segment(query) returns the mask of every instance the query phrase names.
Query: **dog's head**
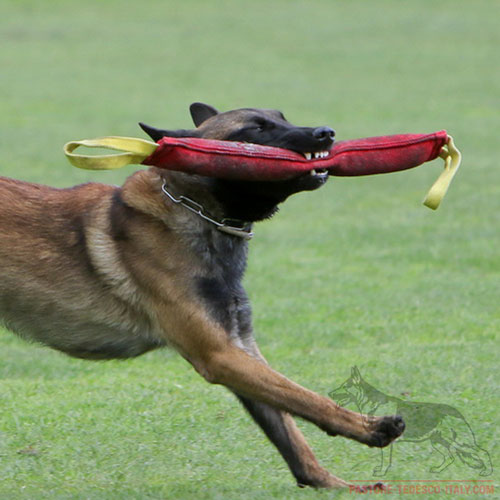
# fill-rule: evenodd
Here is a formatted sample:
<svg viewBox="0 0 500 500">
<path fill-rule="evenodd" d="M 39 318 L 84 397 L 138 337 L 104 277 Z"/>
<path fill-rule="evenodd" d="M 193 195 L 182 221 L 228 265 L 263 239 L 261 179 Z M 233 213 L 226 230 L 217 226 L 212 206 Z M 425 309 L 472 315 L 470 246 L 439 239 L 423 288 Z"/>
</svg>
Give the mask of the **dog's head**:
<svg viewBox="0 0 500 500">
<path fill-rule="evenodd" d="M 333 144 L 335 133 L 331 128 L 325 126 L 319 127 L 298 127 L 288 122 L 280 111 L 266 109 L 244 108 L 220 113 L 213 107 L 202 103 L 193 103 L 189 108 L 196 128 L 191 130 L 167 130 L 159 129 L 140 123 L 143 130 L 156 142 L 163 137 L 190 137 L 245 142 L 288 149 L 301 153 L 309 160 L 325 156 Z M 286 181 L 266 182 L 253 181 L 249 182 L 216 179 L 212 184 L 214 194 L 222 204 L 228 217 L 252 221 L 260 220 L 272 216 L 277 209 L 277 205 L 293 194 L 302 191 L 314 190 L 324 185 L 328 178 L 328 172 L 311 170 L 311 172 Z"/>
<path fill-rule="evenodd" d="M 329 393 L 329 396 L 339 404 L 343 406 L 346 406 L 351 403 L 355 403 L 359 405 L 363 399 L 363 380 L 358 368 L 355 366 L 351 368 L 351 376 L 347 379 L 338 387 Z"/>
</svg>

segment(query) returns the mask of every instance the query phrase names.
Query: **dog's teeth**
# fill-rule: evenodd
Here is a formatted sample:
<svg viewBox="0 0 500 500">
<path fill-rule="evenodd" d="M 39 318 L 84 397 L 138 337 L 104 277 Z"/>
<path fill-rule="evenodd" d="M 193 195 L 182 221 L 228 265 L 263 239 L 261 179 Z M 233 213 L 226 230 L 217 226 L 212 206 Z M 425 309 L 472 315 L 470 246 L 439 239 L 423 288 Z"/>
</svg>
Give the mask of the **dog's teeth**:
<svg viewBox="0 0 500 500">
<path fill-rule="evenodd" d="M 326 157 L 330 154 L 329 153 L 328 151 L 319 151 L 321 152 L 307 153 L 303 153 L 306 159 L 310 160 L 314 158 L 315 159 L 321 159 Z"/>
<path fill-rule="evenodd" d="M 320 159 L 329 156 L 329 152 L 327 151 L 319 151 L 321 152 L 307 153 L 302 153 L 307 160 L 316 159 Z"/>
</svg>

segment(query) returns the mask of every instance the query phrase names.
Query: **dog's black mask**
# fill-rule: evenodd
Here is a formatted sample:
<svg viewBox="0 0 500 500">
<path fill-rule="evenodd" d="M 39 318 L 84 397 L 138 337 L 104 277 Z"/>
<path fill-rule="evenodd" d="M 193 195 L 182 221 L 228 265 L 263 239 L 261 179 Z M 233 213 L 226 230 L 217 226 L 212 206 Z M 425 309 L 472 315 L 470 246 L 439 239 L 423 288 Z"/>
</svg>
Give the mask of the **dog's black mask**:
<svg viewBox="0 0 500 500">
<path fill-rule="evenodd" d="M 221 113 L 211 106 L 201 103 L 193 103 L 190 107 L 191 116 L 197 128 L 192 130 L 162 130 L 140 123 L 141 128 L 157 143 L 162 137 L 190 137 L 245 142 L 289 149 L 303 154 L 307 158 L 312 159 L 329 151 L 334 141 L 335 132 L 330 127 L 297 127 L 288 122 L 280 111 L 264 109 L 244 108 Z M 222 204 L 228 217 L 251 221 L 260 220 L 271 216 L 277 211 L 277 205 L 293 194 L 302 191 L 314 190 L 324 185 L 328 177 L 327 172 L 318 172 L 314 171 L 289 180 L 272 182 L 214 180 L 213 187 L 214 194 Z"/>
</svg>

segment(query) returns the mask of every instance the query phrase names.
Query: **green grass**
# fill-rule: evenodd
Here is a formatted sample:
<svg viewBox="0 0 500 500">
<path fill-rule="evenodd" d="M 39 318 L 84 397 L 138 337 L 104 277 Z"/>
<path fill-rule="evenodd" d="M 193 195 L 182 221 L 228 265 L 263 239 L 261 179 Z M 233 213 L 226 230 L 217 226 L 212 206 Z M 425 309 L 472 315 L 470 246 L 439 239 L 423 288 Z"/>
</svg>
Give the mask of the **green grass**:
<svg viewBox="0 0 500 500">
<path fill-rule="evenodd" d="M 61 155 L 63 142 L 104 135 L 142 136 L 136 121 L 169 128 L 189 128 L 188 104 L 201 99 L 223 110 L 241 106 L 278 107 L 295 124 L 334 126 L 340 139 L 404 132 L 429 132 L 446 127 L 464 153 L 464 164 L 440 210 L 434 214 L 419 203 L 441 168 L 437 162 L 413 171 L 377 177 L 333 180 L 319 192 L 300 195 L 285 204 L 276 219 L 259 225 L 252 247 L 246 284 L 254 304 L 255 328 L 263 351 L 273 366 L 303 385 L 326 395 L 348 377 L 351 366 L 358 365 L 365 378 L 383 392 L 411 400 L 445 403 L 458 408 L 470 424 L 480 445 L 491 454 L 497 496 L 500 461 L 498 418 L 499 399 L 500 257 L 499 250 L 500 194 L 498 173 L 500 2 L 481 0 L 344 2 L 331 0 L 289 1 L 144 1 L 140 2 L 3 0 L 0 19 L 0 174 L 60 186 L 93 180 L 118 184 L 130 172 L 96 173 L 73 170 Z M 0 332 L 0 499 L 324 498 L 351 498 L 349 494 L 298 490 L 281 459 L 226 390 L 206 384 L 180 357 L 166 350 L 124 362 L 93 363 L 74 360 Z M 322 463 L 341 478 L 370 480 L 380 452 L 341 438 L 329 438 L 308 423 L 300 423 Z M 428 469 L 438 461 L 429 444 L 411 445 L 399 443 L 388 479 L 433 479 Z M 478 479 L 474 471 L 457 460 L 438 479 Z"/>
</svg>

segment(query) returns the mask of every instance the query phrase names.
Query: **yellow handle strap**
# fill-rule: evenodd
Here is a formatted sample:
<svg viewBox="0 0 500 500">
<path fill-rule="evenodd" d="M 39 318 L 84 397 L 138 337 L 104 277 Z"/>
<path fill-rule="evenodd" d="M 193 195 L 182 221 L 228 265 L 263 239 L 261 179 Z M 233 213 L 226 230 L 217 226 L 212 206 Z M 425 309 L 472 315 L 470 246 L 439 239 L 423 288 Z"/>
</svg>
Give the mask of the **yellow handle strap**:
<svg viewBox="0 0 500 500">
<path fill-rule="evenodd" d="M 135 138 L 110 136 L 94 139 L 68 142 L 64 147 L 65 154 L 69 161 L 75 166 L 79 168 L 93 170 L 100 170 L 117 169 L 130 164 L 139 164 L 156 150 L 158 144 L 146 140 Z M 123 151 L 122 153 L 106 155 L 84 155 L 73 153 L 78 146 L 84 146 L 94 148 L 106 148 L 114 150 Z"/>
<path fill-rule="evenodd" d="M 427 194 L 423 202 L 424 205 L 431 209 L 436 210 L 439 206 L 448 189 L 449 186 L 461 163 L 461 154 L 455 145 L 452 137 L 448 136 L 447 144 L 441 149 L 440 157 L 444 159 L 445 163 L 444 170 L 433 185 Z"/>
</svg>

